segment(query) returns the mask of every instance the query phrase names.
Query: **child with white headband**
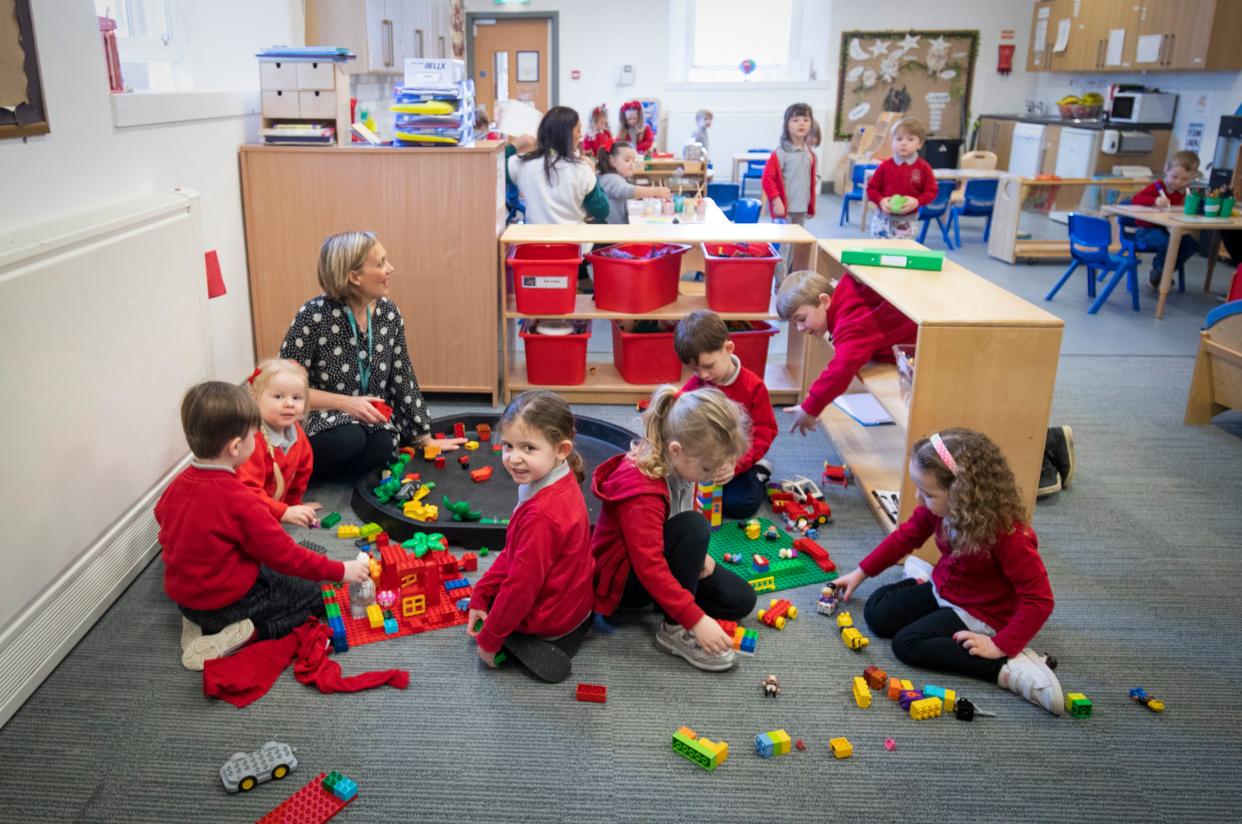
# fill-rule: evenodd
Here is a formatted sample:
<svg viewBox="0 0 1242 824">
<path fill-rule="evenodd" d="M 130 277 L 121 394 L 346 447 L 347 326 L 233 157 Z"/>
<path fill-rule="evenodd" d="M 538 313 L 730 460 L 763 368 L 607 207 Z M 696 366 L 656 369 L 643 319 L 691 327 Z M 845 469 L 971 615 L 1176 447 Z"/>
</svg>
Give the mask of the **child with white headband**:
<svg viewBox="0 0 1242 824">
<path fill-rule="evenodd" d="M 1029 648 L 1030 641 L 1050 616 L 1055 600 L 1012 471 L 998 448 L 985 434 L 966 429 L 948 429 L 915 443 L 908 468 L 920 502 L 910 517 L 860 563 L 859 568 L 834 582 L 843 603 L 866 578 L 879 574 L 934 537 L 941 556 L 934 568 L 911 554 L 905 570 L 913 577 L 877 588 L 864 607 L 865 622 L 878 637 L 891 638 L 895 655 L 909 665 L 992 681 L 1056 715 L 1064 713 L 1064 694 L 1046 659 Z"/>
</svg>

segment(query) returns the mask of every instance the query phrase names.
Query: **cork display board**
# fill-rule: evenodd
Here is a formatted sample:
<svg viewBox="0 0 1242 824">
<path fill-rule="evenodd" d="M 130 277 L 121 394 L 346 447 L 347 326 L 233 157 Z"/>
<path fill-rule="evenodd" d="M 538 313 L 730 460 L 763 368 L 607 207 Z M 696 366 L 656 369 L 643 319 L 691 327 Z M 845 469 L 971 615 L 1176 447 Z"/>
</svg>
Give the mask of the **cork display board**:
<svg viewBox="0 0 1242 824">
<path fill-rule="evenodd" d="M 842 33 L 835 127 L 836 140 L 849 140 L 858 126 L 872 124 L 883 111 L 918 117 L 928 126 L 929 137 L 952 139 L 963 137 L 969 117 L 968 107 L 978 49 L 979 32 L 966 30 L 846 31 Z"/>
<path fill-rule="evenodd" d="M 25 137 L 46 133 L 50 130 L 45 113 L 33 25 L 29 0 L 0 0 L 0 137 Z"/>
</svg>

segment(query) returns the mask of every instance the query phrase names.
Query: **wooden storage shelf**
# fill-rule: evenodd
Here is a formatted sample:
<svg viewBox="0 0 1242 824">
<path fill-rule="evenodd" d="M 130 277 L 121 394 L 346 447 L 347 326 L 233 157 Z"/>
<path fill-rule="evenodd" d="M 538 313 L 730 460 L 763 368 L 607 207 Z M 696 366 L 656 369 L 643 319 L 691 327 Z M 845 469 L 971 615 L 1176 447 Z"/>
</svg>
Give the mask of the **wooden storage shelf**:
<svg viewBox="0 0 1242 824">
<path fill-rule="evenodd" d="M 900 428 L 904 429 L 908 427 L 909 407 L 901 397 L 899 375 L 897 368 L 894 364 L 882 363 L 870 363 L 861 370 L 858 377 L 869 392 L 874 395 Z"/>
<path fill-rule="evenodd" d="M 529 382 L 523 356 L 515 355 L 510 367 L 508 390 L 510 396 L 529 389 L 540 388 L 553 390 L 571 403 L 634 404 L 649 397 L 660 384 L 634 384 L 624 381 L 612 361 L 588 357 L 586 379 L 583 384 L 571 386 L 542 385 Z M 801 379 L 788 365 L 780 363 L 768 363 L 765 369 L 764 380 L 774 405 L 795 403 L 800 396 Z M 676 383 L 684 383 L 690 376 L 689 370 L 684 370 Z"/>
<path fill-rule="evenodd" d="M 592 295 L 576 294 L 574 311 L 566 315 L 534 314 L 518 313 L 514 296 L 509 294 L 504 316 L 508 319 L 560 317 L 578 319 L 633 319 L 638 318 L 662 320 L 677 320 L 694 311 L 709 308 L 702 292 L 702 284 L 682 281 L 678 299 L 674 302 L 645 313 L 633 314 L 595 308 Z M 718 313 L 724 320 L 771 320 L 778 319 L 773 299 L 766 312 L 726 312 Z"/>
<path fill-rule="evenodd" d="M 856 483 L 877 520 L 889 533 L 896 529 L 896 524 L 891 521 L 872 492 L 876 490 L 901 490 L 906 469 L 906 430 L 897 426 L 863 427 L 835 406 L 830 405 L 820 416 L 821 423 L 843 460 L 850 468 Z"/>
</svg>

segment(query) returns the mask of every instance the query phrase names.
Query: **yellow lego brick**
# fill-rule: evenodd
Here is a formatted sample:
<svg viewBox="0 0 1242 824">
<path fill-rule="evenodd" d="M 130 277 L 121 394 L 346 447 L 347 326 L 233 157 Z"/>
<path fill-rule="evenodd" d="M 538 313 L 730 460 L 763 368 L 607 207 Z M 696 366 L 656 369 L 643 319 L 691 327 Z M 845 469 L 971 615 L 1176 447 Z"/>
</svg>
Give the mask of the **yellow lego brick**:
<svg viewBox="0 0 1242 824">
<path fill-rule="evenodd" d="M 870 644 L 869 639 L 865 637 L 855 628 L 851 626 L 843 629 L 841 634 L 844 645 L 848 648 L 854 650 L 858 650 Z"/>
<path fill-rule="evenodd" d="M 924 720 L 942 715 L 943 707 L 942 701 L 939 697 L 933 696 L 931 697 L 918 700 L 911 703 L 909 713 L 911 718 L 915 720 Z"/>
<path fill-rule="evenodd" d="M 852 746 L 846 738 L 841 737 L 830 739 L 829 744 L 831 751 L 835 758 L 842 759 L 852 756 Z"/>
<path fill-rule="evenodd" d="M 698 743 L 702 745 L 706 752 L 710 753 L 713 765 L 717 766 L 727 760 L 728 752 L 728 746 L 726 742 L 714 742 L 706 738 L 698 738 Z"/>
<path fill-rule="evenodd" d="M 428 495 L 431 491 L 429 487 L 424 486 L 419 488 L 414 494 L 411 501 L 420 501 Z"/>
<path fill-rule="evenodd" d="M 955 707 L 956 701 L 956 694 L 954 690 L 950 689 L 945 689 L 945 693 L 943 701 L 943 705 L 946 710 L 951 710 Z"/>
<path fill-rule="evenodd" d="M 854 626 L 853 620 L 851 614 L 843 611 L 837 615 L 836 622 L 838 628 L 842 629 Z"/>
<path fill-rule="evenodd" d="M 1151 711 L 1159 713 L 1163 712 L 1165 708 L 1165 704 L 1161 699 L 1149 698 L 1146 705 Z"/>
<path fill-rule="evenodd" d="M 769 735 L 773 741 L 774 745 L 774 755 L 781 755 L 788 754 L 791 750 L 791 738 L 785 730 L 781 729 L 770 732 Z"/>
<path fill-rule="evenodd" d="M 905 679 L 901 679 L 901 687 L 903 691 L 911 690 L 915 689 L 912 681 Z"/>
<path fill-rule="evenodd" d="M 441 447 L 434 445 L 428 445 L 423 447 L 423 458 L 426 460 L 432 460 L 440 455 Z"/>
<path fill-rule="evenodd" d="M 479 448 L 479 441 L 469 440 L 464 445 L 465 450 L 475 450 Z"/>
<path fill-rule="evenodd" d="M 356 539 L 360 537 L 360 527 L 356 525 L 340 524 L 337 532 L 338 538 L 349 539 Z"/>
<path fill-rule="evenodd" d="M 372 604 L 367 607 L 366 614 L 371 627 L 375 629 L 382 627 L 384 623 L 384 618 L 381 608 L 376 604 Z"/>
<path fill-rule="evenodd" d="M 853 677 L 853 694 L 855 702 L 859 708 L 868 708 L 871 704 L 872 697 L 870 689 L 863 678 L 860 676 Z"/>
<path fill-rule="evenodd" d="M 751 581 L 752 588 L 757 592 L 772 591 L 776 591 L 775 581 L 774 576 L 765 576 L 765 577 L 757 579 Z"/>
</svg>

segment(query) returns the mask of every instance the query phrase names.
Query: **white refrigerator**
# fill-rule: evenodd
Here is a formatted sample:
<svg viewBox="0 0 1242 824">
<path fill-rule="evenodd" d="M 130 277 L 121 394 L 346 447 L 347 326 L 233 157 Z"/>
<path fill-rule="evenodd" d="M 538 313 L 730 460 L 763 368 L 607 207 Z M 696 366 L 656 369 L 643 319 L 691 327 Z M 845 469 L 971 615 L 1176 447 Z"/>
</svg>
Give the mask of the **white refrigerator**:
<svg viewBox="0 0 1242 824">
<path fill-rule="evenodd" d="M 1060 177 L 1071 178 L 1089 178 L 1094 174 L 1095 160 L 1102 131 L 1076 128 L 1061 128 L 1055 168 L 1055 174 Z"/>
<path fill-rule="evenodd" d="M 1034 177 L 1040 174 L 1044 150 L 1044 125 L 1032 123 L 1020 122 L 1014 126 L 1009 163 L 1009 174 L 1020 177 Z"/>
</svg>

